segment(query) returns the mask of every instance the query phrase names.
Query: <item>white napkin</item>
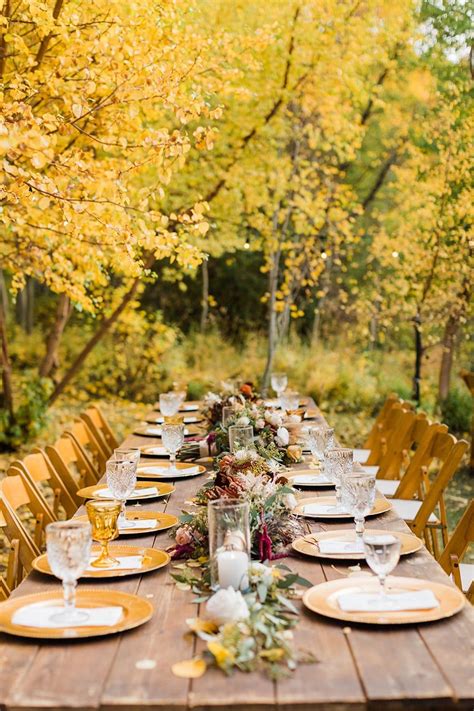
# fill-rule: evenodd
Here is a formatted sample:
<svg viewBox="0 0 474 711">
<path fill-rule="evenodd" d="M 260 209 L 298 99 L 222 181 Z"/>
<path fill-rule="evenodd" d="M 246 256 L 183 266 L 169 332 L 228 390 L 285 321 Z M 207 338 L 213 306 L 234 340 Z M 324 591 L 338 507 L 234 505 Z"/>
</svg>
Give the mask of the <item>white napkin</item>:
<svg viewBox="0 0 474 711">
<path fill-rule="evenodd" d="M 119 565 L 112 566 L 109 568 L 100 568 L 89 565 L 86 571 L 91 571 L 96 572 L 102 570 L 127 570 L 132 569 L 141 568 L 143 563 L 143 555 L 131 556 L 114 556 L 113 551 L 109 552 L 119 563 Z M 97 559 L 99 555 L 99 551 L 91 556 L 90 562 Z"/>
<path fill-rule="evenodd" d="M 160 437 L 162 436 L 162 427 L 147 427 L 146 432 L 148 434 Z M 185 436 L 189 435 L 189 430 L 185 428 L 184 433 Z"/>
<path fill-rule="evenodd" d="M 353 449 L 353 461 L 362 464 L 364 464 L 367 460 L 370 454 L 370 450 L 368 449 Z"/>
<path fill-rule="evenodd" d="M 316 475 L 305 475 L 295 476 L 291 478 L 290 482 L 295 485 L 299 485 L 324 484 L 332 484 L 332 482 L 323 475 L 314 474 Z"/>
<path fill-rule="evenodd" d="M 64 612 L 64 607 L 60 605 L 56 606 L 45 606 L 41 603 L 33 603 L 17 610 L 12 617 L 13 624 L 24 626 L 40 628 L 54 628 L 73 627 L 96 626 L 113 626 L 117 624 L 121 618 L 123 613 L 123 608 L 119 606 L 88 608 L 76 608 L 80 611 L 86 612 L 89 616 L 87 620 L 70 624 L 65 624 L 61 622 L 51 621 L 51 616 Z"/>
<path fill-rule="evenodd" d="M 162 446 L 157 446 L 155 447 L 149 447 L 146 452 L 143 452 L 143 456 L 151 455 L 168 457 L 168 451 Z"/>
<path fill-rule="evenodd" d="M 342 515 L 346 515 L 349 513 L 346 511 L 335 511 L 335 504 L 327 505 L 314 503 L 316 504 L 310 504 L 304 505 L 304 515 L 320 515 L 327 514 Z"/>
<path fill-rule="evenodd" d="M 199 473 L 199 466 L 193 466 L 181 469 L 176 472 L 170 471 L 170 468 L 161 466 L 152 466 L 147 466 L 138 468 L 139 473 L 149 475 L 169 477 L 185 476 Z"/>
<path fill-rule="evenodd" d="M 144 487 L 139 489 L 135 489 L 132 493 L 129 498 L 134 498 L 132 497 L 150 495 L 158 493 L 157 487 Z M 98 491 L 97 490 L 97 495 L 103 498 L 114 498 L 114 497 L 110 489 L 107 487 Z"/>
<path fill-rule="evenodd" d="M 376 612 L 399 611 L 420 610 L 431 609 L 439 606 L 439 602 L 434 594 L 430 589 L 424 590 L 395 593 L 389 593 L 385 600 L 375 592 L 346 593 L 338 596 L 337 600 L 341 610 L 351 612 L 368 612 L 372 611 Z"/>
<path fill-rule="evenodd" d="M 119 531 L 123 530 L 136 529 L 142 529 L 155 528 L 157 524 L 157 519 L 138 519 L 136 520 L 126 520 L 126 522 L 119 522 Z"/>
<path fill-rule="evenodd" d="M 329 540 L 325 540 L 317 541 L 317 544 L 321 553 L 333 554 L 356 553 L 363 553 L 364 551 L 363 546 L 356 541 L 346 541 L 339 539 L 331 539 Z"/>
</svg>

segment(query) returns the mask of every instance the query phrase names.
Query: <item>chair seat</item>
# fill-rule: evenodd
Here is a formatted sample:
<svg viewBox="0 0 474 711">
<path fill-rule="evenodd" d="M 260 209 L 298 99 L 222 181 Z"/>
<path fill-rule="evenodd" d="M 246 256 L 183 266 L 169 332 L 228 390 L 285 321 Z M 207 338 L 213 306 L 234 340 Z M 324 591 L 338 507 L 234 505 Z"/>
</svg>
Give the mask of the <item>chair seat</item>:
<svg viewBox="0 0 474 711">
<path fill-rule="evenodd" d="M 463 592 L 468 592 L 471 585 L 474 581 L 474 564 L 465 563 L 461 563 L 459 566 L 461 579 L 462 587 Z"/>
<path fill-rule="evenodd" d="M 391 502 L 397 514 L 404 520 L 409 522 L 414 520 L 422 504 L 422 501 L 399 499 L 391 499 Z M 428 519 L 428 523 L 437 525 L 441 523 L 434 513 L 431 513 Z"/>
<path fill-rule="evenodd" d="M 379 466 L 377 465 L 368 465 L 370 466 L 364 465 L 360 465 L 365 473 L 372 475 L 372 476 L 376 476 L 379 470 Z"/>
<path fill-rule="evenodd" d="M 366 462 L 371 452 L 371 450 L 367 449 L 354 449 L 353 452 L 353 461 L 362 464 Z"/>
<path fill-rule="evenodd" d="M 400 480 L 388 480 L 380 479 L 376 481 L 376 486 L 379 492 L 381 492 L 384 496 L 388 497 L 392 497 L 396 492 L 400 483 Z"/>
</svg>

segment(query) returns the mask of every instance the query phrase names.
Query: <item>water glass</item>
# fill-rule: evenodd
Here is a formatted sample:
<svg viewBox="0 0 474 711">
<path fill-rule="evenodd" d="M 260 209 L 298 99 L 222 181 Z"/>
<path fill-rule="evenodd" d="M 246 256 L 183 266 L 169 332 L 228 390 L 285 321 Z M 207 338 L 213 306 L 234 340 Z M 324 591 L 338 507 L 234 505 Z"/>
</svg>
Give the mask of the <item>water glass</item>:
<svg viewBox="0 0 474 711">
<path fill-rule="evenodd" d="M 288 383 L 288 378 L 286 373 L 282 372 L 276 372 L 271 374 L 271 385 L 272 389 L 276 392 L 278 399 L 280 396 L 287 387 Z"/>
<path fill-rule="evenodd" d="M 126 527 L 126 522 L 125 507 L 126 501 L 131 495 L 136 485 L 137 477 L 136 473 L 138 460 L 131 460 L 119 461 L 109 460 L 106 464 L 106 477 L 107 485 L 111 492 L 113 498 L 121 501 L 121 510 L 118 522 L 119 527 Z"/>
<path fill-rule="evenodd" d="M 89 564 L 91 553 L 91 527 L 89 523 L 71 520 L 51 523 L 46 528 L 46 547 L 49 566 L 54 575 L 62 580 L 64 599 L 64 611 L 51 616 L 51 620 L 58 623 L 70 624 L 86 622 L 90 615 L 82 610 L 77 610 L 75 606 L 75 595 L 77 580 L 85 571 Z"/>
<path fill-rule="evenodd" d="M 235 415 L 235 411 L 233 406 L 224 406 L 222 409 L 222 413 L 221 420 L 223 428 L 227 428 L 229 426 L 229 422 L 233 419 Z"/>
<path fill-rule="evenodd" d="M 183 444 L 184 440 L 184 431 L 185 429 L 183 424 L 171 424 L 167 423 L 162 425 L 162 441 L 163 445 L 170 455 L 170 470 L 177 471 L 176 462 L 176 454 Z"/>
<path fill-rule="evenodd" d="M 254 446 L 254 437 L 253 426 L 249 425 L 246 426 L 232 425 L 228 428 L 230 453 L 234 453 L 239 450 L 253 448 Z"/>
<path fill-rule="evenodd" d="M 375 499 L 376 489 L 376 481 L 375 476 L 364 473 L 350 473 L 344 480 L 342 484 L 341 497 L 342 505 L 344 509 L 354 516 L 357 546 L 362 552 L 364 549 L 363 538 L 365 521 L 365 517 L 369 514 L 373 507 Z"/>
<path fill-rule="evenodd" d="M 109 568 L 119 566 L 119 561 L 114 558 L 109 554 L 108 543 L 112 540 L 118 537 L 118 518 L 121 511 L 121 502 L 109 500 L 105 501 L 91 500 L 86 503 L 86 509 L 89 520 L 92 527 L 92 538 L 101 544 L 101 552 L 98 558 L 91 562 L 91 566 L 99 568 Z"/>
<path fill-rule="evenodd" d="M 166 393 L 163 393 L 159 395 L 160 410 L 163 417 L 172 417 L 177 414 L 181 405 L 180 394 L 176 392 L 170 392 Z"/>
<path fill-rule="evenodd" d="M 289 414 L 298 410 L 300 399 L 300 395 L 296 391 L 286 390 L 280 394 L 280 403 L 281 409 L 285 411 Z"/>
<path fill-rule="evenodd" d="M 391 534 L 370 534 L 368 531 L 363 538 L 363 543 L 366 556 L 366 560 L 369 566 L 378 577 L 380 585 L 379 601 L 386 605 L 387 601 L 386 582 L 386 578 L 397 565 L 400 556 L 401 542 L 399 538 Z"/>
<path fill-rule="evenodd" d="M 308 428 L 308 443 L 313 457 L 314 463 L 318 463 L 322 464 L 324 470 L 324 458 L 326 450 L 333 449 L 335 444 L 334 439 L 334 429 L 326 426 L 327 425 L 319 425 Z"/>
<path fill-rule="evenodd" d="M 210 562 L 211 586 L 214 590 L 219 587 L 226 588 L 231 587 L 236 590 L 248 588 L 248 569 L 250 558 L 250 544 L 249 507 L 248 502 L 225 499 L 217 499 L 208 503 L 209 558 Z"/>
<path fill-rule="evenodd" d="M 347 511 L 341 504 L 341 487 L 346 477 L 352 473 L 353 463 L 353 450 L 348 448 L 334 448 L 330 449 L 326 449 L 324 455 L 324 471 L 325 475 L 331 482 L 335 484 L 336 490 L 336 507 L 334 507 L 334 512 L 346 513 Z"/>
<path fill-rule="evenodd" d="M 123 462 L 127 462 L 134 463 L 137 467 L 139 462 L 141 454 L 140 448 L 136 447 L 122 447 L 114 449 L 109 461 Z"/>
</svg>

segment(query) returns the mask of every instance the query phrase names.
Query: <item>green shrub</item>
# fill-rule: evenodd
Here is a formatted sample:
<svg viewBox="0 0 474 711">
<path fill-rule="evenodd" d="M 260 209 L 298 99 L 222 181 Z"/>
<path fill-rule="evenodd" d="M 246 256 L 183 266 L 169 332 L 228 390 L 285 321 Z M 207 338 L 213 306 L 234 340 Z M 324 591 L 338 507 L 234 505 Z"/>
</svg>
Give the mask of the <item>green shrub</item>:
<svg viewBox="0 0 474 711">
<path fill-rule="evenodd" d="M 473 399 L 469 392 L 456 387 L 449 391 L 448 397 L 441 403 L 442 420 L 448 426 L 449 430 L 459 435 L 466 433 L 470 431 L 472 414 L 473 414 Z"/>
</svg>

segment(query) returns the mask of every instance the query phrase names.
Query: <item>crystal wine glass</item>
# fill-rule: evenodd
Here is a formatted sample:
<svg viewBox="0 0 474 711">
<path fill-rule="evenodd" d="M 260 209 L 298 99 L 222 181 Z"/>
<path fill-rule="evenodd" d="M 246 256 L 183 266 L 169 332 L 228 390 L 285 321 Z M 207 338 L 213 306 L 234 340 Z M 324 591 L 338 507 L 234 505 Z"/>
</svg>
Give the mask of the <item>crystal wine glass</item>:
<svg viewBox="0 0 474 711">
<path fill-rule="evenodd" d="M 137 447 L 120 447 L 115 449 L 109 461 L 125 462 L 136 463 L 137 467 L 140 459 L 141 453 L 140 449 Z"/>
<path fill-rule="evenodd" d="M 119 461 L 109 460 L 106 464 L 106 477 L 107 485 L 111 492 L 113 498 L 121 502 L 121 510 L 118 521 L 118 526 L 124 528 L 126 525 L 126 516 L 125 511 L 126 501 L 133 492 L 136 485 L 137 477 L 137 460 L 131 460 Z"/>
<path fill-rule="evenodd" d="M 184 440 L 184 424 L 163 424 L 162 429 L 162 441 L 163 445 L 170 455 L 170 471 L 177 472 L 176 461 L 176 454 L 183 444 Z"/>
<path fill-rule="evenodd" d="M 232 425 L 228 427 L 229 439 L 229 448 L 231 453 L 234 453 L 239 450 L 253 448 L 254 446 L 254 437 L 253 426 L 249 425 L 244 426 Z"/>
<path fill-rule="evenodd" d="M 276 372 L 271 374 L 271 385 L 272 389 L 276 392 L 278 399 L 287 387 L 288 383 L 288 378 L 286 373 L 282 372 Z"/>
<path fill-rule="evenodd" d="M 289 414 L 298 410 L 300 399 L 300 395 L 296 391 L 286 390 L 280 394 L 280 403 L 281 409 L 285 411 Z"/>
<path fill-rule="evenodd" d="M 101 552 L 98 558 L 91 562 L 91 566 L 99 568 L 108 568 L 117 566 L 119 562 L 109 554 L 108 543 L 118 536 L 118 527 L 117 523 L 119 515 L 121 511 L 121 501 L 105 501 L 91 500 L 86 503 L 86 509 L 89 520 L 92 527 L 92 538 L 101 544 Z"/>
<path fill-rule="evenodd" d="M 64 611 L 51 616 L 51 620 L 58 623 L 71 624 L 85 622 L 89 617 L 88 613 L 82 610 L 77 610 L 75 606 L 75 595 L 77 580 L 88 567 L 91 553 L 91 525 L 87 522 L 73 521 L 53 522 L 46 527 L 46 543 L 48 562 L 52 572 L 57 577 L 62 580 L 64 599 Z"/>
<path fill-rule="evenodd" d="M 308 428 L 308 442 L 313 458 L 314 464 L 323 464 L 322 469 L 324 469 L 324 458 L 326 450 L 334 448 L 334 429 L 323 425 L 319 425 Z"/>
<path fill-rule="evenodd" d="M 344 509 L 354 516 L 357 546 L 360 551 L 364 551 L 363 539 L 365 519 L 372 509 L 374 504 L 376 491 L 376 481 L 375 476 L 364 473 L 350 473 L 344 480 L 342 484 L 341 499 Z"/>
<path fill-rule="evenodd" d="M 331 482 L 335 484 L 336 492 L 336 505 L 333 509 L 333 513 L 345 513 L 348 511 L 341 505 L 341 486 L 346 477 L 352 472 L 353 464 L 353 450 L 348 448 L 334 448 L 330 449 L 326 449 L 324 455 L 324 472 L 326 476 Z"/>
<path fill-rule="evenodd" d="M 378 597 L 374 601 L 376 606 L 378 602 L 386 609 L 388 598 L 386 588 L 386 578 L 397 565 L 400 556 L 401 542 L 399 538 L 391 534 L 370 534 L 369 532 L 364 535 L 363 540 L 364 548 L 368 565 L 378 577 L 380 585 L 380 592 Z"/>
<path fill-rule="evenodd" d="M 169 392 L 167 393 L 163 393 L 159 395 L 160 411 L 164 418 L 168 417 L 172 417 L 178 413 L 181 403 L 180 397 L 179 393 L 173 392 Z"/>
</svg>

